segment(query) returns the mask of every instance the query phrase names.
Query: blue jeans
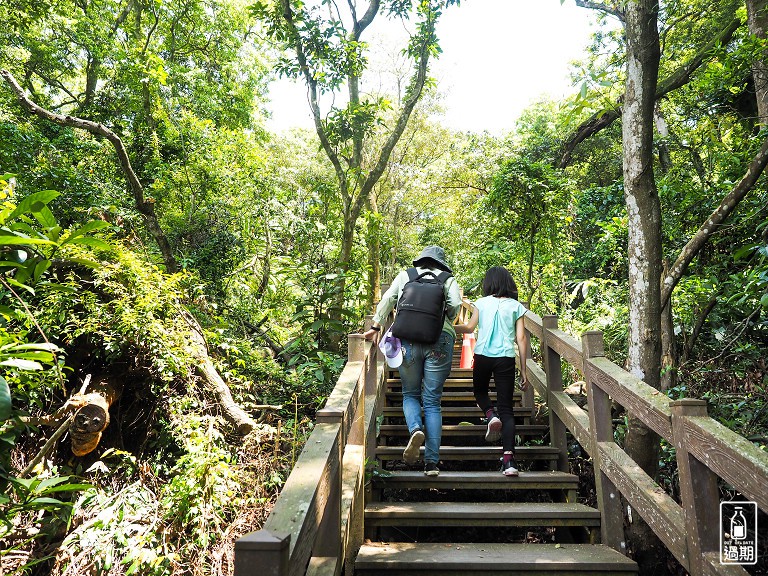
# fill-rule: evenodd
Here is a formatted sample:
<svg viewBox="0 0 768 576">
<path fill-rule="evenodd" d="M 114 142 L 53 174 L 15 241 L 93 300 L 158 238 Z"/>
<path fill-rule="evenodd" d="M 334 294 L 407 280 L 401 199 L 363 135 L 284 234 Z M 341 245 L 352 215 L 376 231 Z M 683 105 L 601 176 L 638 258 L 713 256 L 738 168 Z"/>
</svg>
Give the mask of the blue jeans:
<svg viewBox="0 0 768 576">
<path fill-rule="evenodd" d="M 423 429 L 426 435 L 425 450 L 425 462 L 438 462 L 442 428 L 441 398 L 445 381 L 450 373 L 455 339 L 450 333 L 443 331 L 435 344 L 423 344 L 403 340 L 403 361 L 399 369 L 402 386 L 404 415 L 410 434 L 417 429 Z M 422 424 L 422 401 L 423 405 L 425 427 Z"/>
</svg>

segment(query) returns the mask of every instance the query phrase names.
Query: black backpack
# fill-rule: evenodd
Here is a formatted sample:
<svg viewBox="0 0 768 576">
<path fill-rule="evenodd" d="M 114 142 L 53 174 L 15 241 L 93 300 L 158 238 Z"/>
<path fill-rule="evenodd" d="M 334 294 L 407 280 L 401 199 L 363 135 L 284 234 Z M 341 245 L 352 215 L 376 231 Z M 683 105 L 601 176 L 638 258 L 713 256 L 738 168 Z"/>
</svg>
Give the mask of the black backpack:
<svg viewBox="0 0 768 576">
<path fill-rule="evenodd" d="M 437 342 L 441 333 L 444 321 L 446 302 L 444 284 L 453 274 L 444 271 L 437 274 L 431 271 L 419 274 L 416 268 L 407 269 L 409 280 L 405 285 L 396 307 L 397 313 L 392 328 L 392 333 L 395 337 L 413 342 L 431 344 Z"/>
</svg>

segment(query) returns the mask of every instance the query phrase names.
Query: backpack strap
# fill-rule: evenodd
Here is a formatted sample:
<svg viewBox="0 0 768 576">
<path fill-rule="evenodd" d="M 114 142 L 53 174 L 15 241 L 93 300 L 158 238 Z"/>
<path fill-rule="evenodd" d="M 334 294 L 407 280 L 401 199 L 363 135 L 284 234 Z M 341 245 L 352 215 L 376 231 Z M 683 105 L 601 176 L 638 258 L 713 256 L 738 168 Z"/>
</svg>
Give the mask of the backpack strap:
<svg viewBox="0 0 768 576">
<path fill-rule="evenodd" d="M 409 277 L 409 281 L 412 281 L 418 278 L 419 274 L 416 268 L 412 267 L 407 269 L 407 273 Z"/>
<path fill-rule="evenodd" d="M 442 284 L 444 284 L 447 282 L 448 278 L 452 277 L 452 274 L 446 271 L 442 271 L 441 273 L 436 276 L 437 280 Z"/>
</svg>

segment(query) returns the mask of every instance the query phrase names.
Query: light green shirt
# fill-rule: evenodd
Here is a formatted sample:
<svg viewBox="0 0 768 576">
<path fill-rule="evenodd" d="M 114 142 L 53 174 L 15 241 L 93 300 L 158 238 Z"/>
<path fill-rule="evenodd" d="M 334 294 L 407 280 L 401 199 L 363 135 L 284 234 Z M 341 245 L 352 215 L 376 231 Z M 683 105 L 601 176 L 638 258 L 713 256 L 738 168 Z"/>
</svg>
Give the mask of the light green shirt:
<svg viewBox="0 0 768 576">
<path fill-rule="evenodd" d="M 513 298 L 498 298 L 491 295 L 478 299 L 474 304 L 479 311 L 478 330 L 478 336 L 474 352 L 479 355 L 491 357 L 515 357 L 516 322 L 527 312 L 527 308 Z"/>
<path fill-rule="evenodd" d="M 377 306 L 376 311 L 373 317 L 373 322 L 381 325 L 395 307 L 401 295 L 405 285 L 409 280 L 407 270 L 403 270 L 397 276 L 390 287 L 382 296 L 381 300 Z M 446 315 L 444 320 L 443 331 L 446 331 L 455 336 L 455 330 L 453 326 L 453 321 L 458 314 L 461 304 L 461 298 L 459 288 L 455 278 L 451 275 L 444 285 L 444 289 L 446 296 Z M 439 274 L 442 270 L 435 268 L 430 268 L 416 267 L 419 274 L 429 271 Z"/>
</svg>

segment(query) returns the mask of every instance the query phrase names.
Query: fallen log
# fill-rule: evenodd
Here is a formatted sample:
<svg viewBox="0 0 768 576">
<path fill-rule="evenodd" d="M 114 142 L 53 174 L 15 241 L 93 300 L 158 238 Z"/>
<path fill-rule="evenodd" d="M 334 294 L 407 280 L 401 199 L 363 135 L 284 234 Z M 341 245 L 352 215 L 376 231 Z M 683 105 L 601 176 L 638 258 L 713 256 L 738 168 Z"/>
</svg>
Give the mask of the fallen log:
<svg viewBox="0 0 768 576">
<path fill-rule="evenodd" d="M 189 325 L 193 353 L 197 361 L 196 368 L 206 385 L 216 398 L 226 420 L 233 424 L 238 434 L 244 436 L 256 431 L 260 436 L 271 437 L 275 430 L 272 426 L 257 423 L 241 406 L 236 403 L 232 397 L 230 389 L 217 370 L 208 352 L 207 344 L 200 325 L 191 313 L 183 309 L 182 314 Z"/>
</svg>

